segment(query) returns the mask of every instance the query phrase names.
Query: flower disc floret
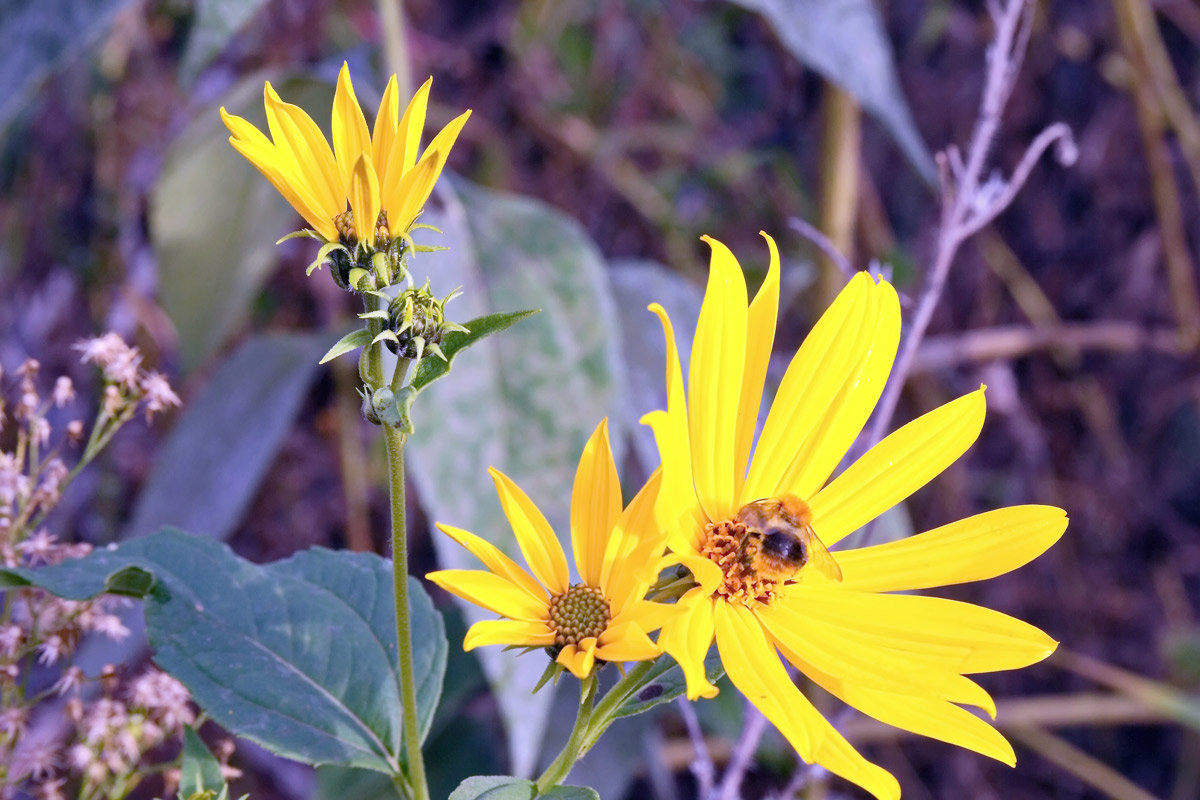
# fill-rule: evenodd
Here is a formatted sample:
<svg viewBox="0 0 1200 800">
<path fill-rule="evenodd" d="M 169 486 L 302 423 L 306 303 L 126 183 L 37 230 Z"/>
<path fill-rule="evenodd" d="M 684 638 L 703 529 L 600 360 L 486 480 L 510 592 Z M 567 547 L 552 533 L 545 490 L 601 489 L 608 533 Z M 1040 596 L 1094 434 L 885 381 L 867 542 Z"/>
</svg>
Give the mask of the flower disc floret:
<svg viewBox="0 0 1200 800">
<path fill-rule="evenodd" d="M 748 530 L 745 525 L 734 519 L 706 525 L 703 540 L 700 547 L 700 554 L 718 566 L 722 573 L 722 579 L 712 592 L 712 597 L 740 603 L 744 605 L 768 604 L 775 598 L 778 582 L 774 579 L 758 574 L 753 565 L 760 543 L 747 537 Z"/>
<path fill-rule="evenodd" d="M 578 644 L 589 637 L 599 638 L 607 628 L 612 618 L 610 604 L 599 589 L 582 584 L 573 584 L 567 591 L 550 599 L 548 623 L 555 635 L 554 641 L 556 645 Z"/>
</svg>

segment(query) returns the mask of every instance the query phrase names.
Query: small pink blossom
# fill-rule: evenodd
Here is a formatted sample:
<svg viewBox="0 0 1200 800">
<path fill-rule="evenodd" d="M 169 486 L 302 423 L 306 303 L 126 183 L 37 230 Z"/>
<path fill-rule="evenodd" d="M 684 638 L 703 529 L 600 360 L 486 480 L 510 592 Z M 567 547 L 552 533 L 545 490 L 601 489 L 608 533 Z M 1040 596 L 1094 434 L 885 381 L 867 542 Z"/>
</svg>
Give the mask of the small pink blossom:
<svg viewBox="0 0 1200 800">
<path fill-rule="evenodd" d="M 0 656 L 7 658 L 12 658 L 17 654 L 21 647 L 23 640 L 23 630 L 19 625 L 13 624 L 0 626 Z"/>
<path fill-rule="evenodd" d="M 44 665 L 50 665 L 55 663 L 68 652 L 68 644 L 64 638 L 58 634 L 52 634 L 45 639 L 38 647 L 38 662 Z"/>
<path fill-rule="evenodd" d="M 72 381 L 68 376 L 59 376 L 56 381 L 52 395 L 52 399 L 55 406 L 60 408 L 64 406 L 75 398 L 75 392 Z"/>
</svg>

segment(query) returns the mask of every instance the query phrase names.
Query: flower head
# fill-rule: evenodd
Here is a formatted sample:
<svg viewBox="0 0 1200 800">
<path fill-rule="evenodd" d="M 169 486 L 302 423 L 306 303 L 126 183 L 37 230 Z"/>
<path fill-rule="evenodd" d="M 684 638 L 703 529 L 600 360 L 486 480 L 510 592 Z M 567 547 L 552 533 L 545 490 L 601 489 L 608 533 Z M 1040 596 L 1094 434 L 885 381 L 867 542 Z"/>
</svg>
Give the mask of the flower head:
<svg viewBox="0 0 1200 800">
<path fill-rule="evenodd" d="M 577 469 L 571 503 L 571 539 L 581 582 L 571 584 L 565 553 L 548 522 L 531 500 L 506 475 L 491 469 L 502 507 L 531 570 L 532 576 L 486 540 L 466 531 L 439 523 L 438 527 L 487 565 L 488 571 L 451 569 L 428 573 L 427 578 L 451 593 L 500 615 L 503 619 L 477 622 L 468 631 L 463 645 L 467 649 L 492 644 L 550 648 L 558 664 L 582 679 L 590 675 L 596 662 L 622 662 L 653 659 L 662 652 L 646 635 L 659 627 L 671 607 L 643 600 L 650 582 L 655 578 L 664 542 L 654 520 L 654 504 L 659 482 L 656 473 L 625 510 L 604 420 L 587 442 Z"/>
<path fill-rule="evenodd" d="M 405 236 L 426 202 L 470 110 L 448 123 L 420 153 L 420 141 L 432 78 L 421 86 L 401 116 L 397 76 L 390 77 L 379 107 L 373 130 L 369 131 L 350 79 L 348 66 L 344 63 L 338 78 L 332 113 L 332 150 L 315 122 L 300 107 L 284 102 L 268 81 L 263 92 L 271 139 L 244 119 L 221 110 L 222 119 L 231 132 L 230 144 L 256 166 L 316 232 L 327 241 L 377 248 Z"/>
<path fill-rule="evenodd" d="M 881 799 L 900 797 L 894 776 L 866 760 L 827 722 L 794 683 L 781 656 L 821 688 L 882 722 L 962 746 L 1012 764 L 1013 748 L 990 724 L 961 707 L 970 704 L 995 716 L 991 696 L 965 675 L 1025 666 L 1047 657 L 1057 643 L 1025 622 L 976 605 L 903 592 L 990 578 L 1026 564 L 1055 542 L 1066 528 L 1061 509 L 1026 505 L 987 512 L 898 542 L 829 553 L 829 548 L 920 488 L 960 456 L 979 436 L 985 409 L 983 388 L 927 413 L 883 440 L 830 481 L 829 477 L 856 439 L 878 400 L 896 353 L 900 327 L 898 300 L 892 286 L 862 273 L 850 281 L 802 344 L 782 379 L 755 445 L 754 436 L 778 308 L 779 262 L 774 242 L 767 236 L 772 259 L 765 282 L 750 303 L 741 267 L 728 249 L 711 238 L 712 268 L 694 339 L 686 393 L 670 320 L 656 304 L 667 341 L 668 409 L 647 414 L 662 456 L 662 482 L 656 511 L 677 559 L 691 569 L 699 585 L 679 600 L 679 614 L 665 622 L 658 642 L 685 669 L 689 697 L 712 696 L 717 690 L 704 678 L 703 659 L 714 639 L 729 679 L 785 736 L 802 757 L 859 784 Z"/>
</svg>

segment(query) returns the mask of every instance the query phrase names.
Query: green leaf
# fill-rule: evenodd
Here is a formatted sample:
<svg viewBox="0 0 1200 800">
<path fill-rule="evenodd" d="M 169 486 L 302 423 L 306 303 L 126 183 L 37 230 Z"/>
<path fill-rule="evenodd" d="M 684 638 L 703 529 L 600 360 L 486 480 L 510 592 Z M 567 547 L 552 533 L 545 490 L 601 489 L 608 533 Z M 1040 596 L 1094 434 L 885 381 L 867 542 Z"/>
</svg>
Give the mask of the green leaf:
<svg viewBox="0 0 1200 800">
<path fill-rule="evenodd" d="M 196 731 L 191 726 L 184 726 L 184 742 L 179 789 L 178 793 L 180 800 L 188 800 L 195 795 L 210 792 L 216 794 L 228 791 L 218 760 L 214 757 Z"/>
<path fill-rule="evenodd" d="M 683 695 L 686 689 L 686 681 L 681 667 L 670 657 L 664 656 L 658 659 L 646 676 L 645 680 L 632 695 L 614 711 L 613 718 L 628 717 L 644 713 L 657 706 L 671 701 Z M 705 669 L 708 679 L 714 683 L 725 673 L 718 656 L 714 654 L 706 660 Z"/>
<path fill-rule="evenodd" d="M 593 789 L 588 787 L 568 786 L 557 786 L 551 788 L 538 796 L 538 800 L 600 800 L 600 795 Z"/>
<path fill-rule="evenodd" d="M 0 62 L 0 129 L 4 128 L 20 112 L 31 105 L 31 98 L 45 78 L 63 63 L 77 58 L 107 34 L 110 23 L 120 9 L 131 4 L 129 0 L 24 0 L 24 2 L 6 2 L 0 9 L 0 53 L 4 54 Z"/>
<path fill-rule="evenodd" d="M 937 180 L 934 162 L 915 124 L 897 77 L 892 49 L 881 15 L 872 0 L 731 0 L 737 4 L 761 14 L 771 24 L 782 42 L 794 56 L 854 96 L 863 107 L 880 121 L 924 180 L 931 185 Z"/>
<path fill-rule="evenodd" d="M 454 357 L 461 351 L 490 335 L 505 330 L 517 322 L 537 313 L 540 309 L 491 314 L 472 320 L 465 325 L 466 331 L 453 331 L 445 335 L 439 348 L 445 359 L 422 359 L 410 384 L 414 389 L 418 391 L 449 372 Z"/>
<path fill-rule="evenodd" d="M 359 328 L 345 335 L 326 352 L 320 360 L 318 364 L 324 364 L 341 355 L 370 344 L 372 339 L 371 331 L 366 328 Z"/>
<path fill-rule="evenodd" d="M 317 82 L 283 78 L 276 73 L 250 75 L 212 106 L 201 110 L 195 120 L 168 149 L 161 174 L 151 194 L 150 230 L 157 254 L 161 300 L 179 335 L 179 351 L 185 370 L 189 371 L 206 361 L 247 318 L 251 304 L 278 259 L 275 241 L 297 227 L 298 215 L 255 167 L 229 145 L 227 132 L 217 112 L 220 104 L 266 131 L 262 94 L 264 78 L 270 77 L 286 99 L 305 108 L 331 107 L 332 88 Z M 314 243 L 303 240 L 292 247 L 314 248 Z"/>
<path fill-rule="evenodd" d="M 445 180 L 439 186 L 446 204 L 433 220 L 451 246 L 450 251 L 415 255 L 409 269 L 430 274 L 439 297 L 462 285 L 465 294 L 454 304 L 467 317 L 482 317 L 492 308 L 542 308 L 502 335 L 478 341 L 466 368 L 455 370 L 453 379 L 426 384 L 411 412 L 415 432 L 409 441 L 410 472 L 429 519 L 466 528 L 519 559 L 513 534 L 503 516 L 485 465 L 498 464 L 535 500 L 564 542 L 568 537 L 570 482 L 585 441 L 601 418 L 624 411 L 620 401 L 615 309 L 600 253 L 576 223 L 542 204 L 527 199 L 489 192 L 460 180 Z M 530 775 L 540 754 L 551 694 L 529 695 L 546 662 L 539 652 L 518 657 L 494 647 L 476 650 L 497 700 L 506 731 L 512 770 L 517 775 Z M 445 535 L 433 536 L 440 565 L 447 568 L 478 568 L 478 563 Z M 461 606 L 469 623 L 492 616 L 465 602 Z M 612 421 L 614 446 L 621 446 L 620 417 Z"/>
<path fill-rule="evenodd" d="M 225 539 L 236 529 L 290 429 L 317 371 L 317 358 L 323 346 L 323 335 L 269 335 L 251 338 L 223 363 L 197 397 L 190 399 L 158 455 L 155 467 L 141 492 L 127 530 L 127 536 L 142 535 L 169 524 Z"/>
<path fill-rule="evenodd" d="M 236 33 L 266 4 L 266 0 L 196 0 L 193 22 L 179 70 L 180 80 L 189 85 L 202 69 L 221 53 Z"/>
<path fill-rule="evenodd" d="M 536 795 L 536 785 L 530 781 L 506 776 L 474 776 L 463 781 L 449 796 L 448 800 L 534 800 Z"/>
<path fill-rule="evenodd" d="M 303 762 L 367 768 L 390 774 L 399 772 L 401 724 L 390 563 L 374 555 L 314 548 L 272 565 L 258 566 L 238 557 L 214 539 L 169 529 L 45 568 L 5 570 L 7 581 L 30 581 L 60 596 L 80 600 L 103 592 L 112 574 L 135 567 L 155 575 L 154 585 L 144 599 L 147 631 L 157 664 L 185 684 L 210 717 L 231 732 L 254 741 L 277 754 Z M 447 653 L 442 620 L 416 578 L 408 579 L 418 685 L 418 717 L 427 732 L 441 687 Z"/>
</svg>

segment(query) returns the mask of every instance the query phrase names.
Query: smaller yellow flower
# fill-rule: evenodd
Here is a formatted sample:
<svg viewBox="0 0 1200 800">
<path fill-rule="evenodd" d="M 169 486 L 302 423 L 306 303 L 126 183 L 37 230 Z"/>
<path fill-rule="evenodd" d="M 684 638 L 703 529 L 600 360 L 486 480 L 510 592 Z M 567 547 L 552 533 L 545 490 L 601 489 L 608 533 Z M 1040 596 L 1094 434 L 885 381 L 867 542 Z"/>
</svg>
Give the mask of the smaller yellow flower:
<svg viewBox="0 0 1200 800">
<path fill-rule="evenodd" d="M 660 627 L 673 607 L 644 600 L 650 582 L 655 579 L 665 542 L 653 514 L 660 479 L 656 472 L 624 511 L 619 482 L 608 438 L 607 420 L 601 421 L 587 443 L 577 468 L 571 502 L 571 539 L 581 581 L 572 585 L 563 548 L 540 510 L 507 476 L 491 468 L 501 505 L 533 574 L 532 576 L 493 545 L 470 532 L 439 523 L 437 527 L 481 560 L 489 570 L 440 570 L 425 576 L 448 592 L 500 615 L 505 619 L 480 621 L 467 630 L 464 649 L 495 644 L 550 648 L 558 663 L 581 679 L 588 677 L 596 662 L 629 662 L 656 658 L 662 652 L 646 635 Z"/>
<path fill-rule="evenodd" d="M 332 113 L 333 150 L 316 124 L 300 107 L 284 102 L 268 81 L 263 93 L 271 139 L 244 119 L 221 109 L 221 117 L 231 133 L 230 144 L 256 167 L 324 240 L 373 246 L 405 236 L 423 207 L 470 112 L 469 110 L 453 120 L 419 153 L 432 77 L 426 81 L 413 97 L 403 115 L 399 115 L 399 90 L 396 75 L 390 77 L 380 104 L 373 131 L 369 132 L 345 62 L 339 74 Z"/>
</svg>

